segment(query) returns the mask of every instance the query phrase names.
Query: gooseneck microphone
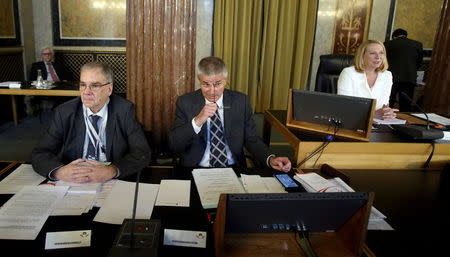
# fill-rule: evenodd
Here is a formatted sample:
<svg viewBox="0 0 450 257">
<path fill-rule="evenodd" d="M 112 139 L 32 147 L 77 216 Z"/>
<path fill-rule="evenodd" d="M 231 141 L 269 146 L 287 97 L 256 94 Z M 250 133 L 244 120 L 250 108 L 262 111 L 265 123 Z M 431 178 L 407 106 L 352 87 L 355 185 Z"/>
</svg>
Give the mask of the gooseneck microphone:
<svg viewBox="0 0 450 257">
<path fill-rule="evenodd" d="M 111 249 L 107 257 L 120 257 L 124 256 L 133 257 L 152 257 L 157 256 L 157 252 L 159 243 L 159 236 L 161 225 L 161 221 L 159 220 L 136 219 L 137 202 L 139 190 L 139 182 L 141 173 L 140 169 L 137 174 L 135 189 L 132 215 L 132 219 L 124 219 L 122 224 Z"/>
<path fill-rule="evenodd" d="M 412 99 L 405 93 L 401 91 L 401 95 L 417 108 L 425 115 L 426 119 L 426 126 L 420 125 L 391 125 L 395 130 L 404 135 L 415 140 L 431 140 L 443 138 L 444 134 L 443 131 L 436 129 L 430 127 L 429 122 L 430 124 L 429 118 L 427 114 L 419 105 L 412 101 Z"/>
</svg>

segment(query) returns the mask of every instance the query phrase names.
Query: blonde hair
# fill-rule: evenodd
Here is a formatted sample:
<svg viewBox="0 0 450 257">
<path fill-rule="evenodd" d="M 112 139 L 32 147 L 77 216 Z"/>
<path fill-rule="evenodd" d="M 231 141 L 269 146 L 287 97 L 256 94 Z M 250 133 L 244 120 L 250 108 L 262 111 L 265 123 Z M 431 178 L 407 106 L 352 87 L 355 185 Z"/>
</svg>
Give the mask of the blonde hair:
<svg viewBox="0 0 450 257">
<path fill-rule="evenodd" d="M 389 66 L 388 63 L 386 55 L 386 50 L 384 45 L 381 41 L 375 40 L 366 40 L 358 47 L 354 60 L 354 62 L 355 70 L 359 72 L 364 72 L 365 68 L 364 59 L 364 55 L 369 44 L 377 44 L 382 46 L 384 53 L 380 67 L 376 68 L 376 71 L 381 72 L 387 70 Z"/>
</svg>

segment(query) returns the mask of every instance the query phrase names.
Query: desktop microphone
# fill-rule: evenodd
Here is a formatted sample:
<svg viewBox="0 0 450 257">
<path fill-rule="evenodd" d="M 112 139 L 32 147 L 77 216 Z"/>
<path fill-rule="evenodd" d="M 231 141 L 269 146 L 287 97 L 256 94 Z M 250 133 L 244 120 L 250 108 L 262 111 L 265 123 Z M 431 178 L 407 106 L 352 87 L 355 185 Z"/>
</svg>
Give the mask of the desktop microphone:
<svg viewBox="0 0 450 257">
<path fill-rule="evenodd" d="M 422 125 L 391 125 L 396 131 L 409 137 L 416 140 L 430 140 L 439 139 L 444 137 L 443 131 L 429 127 L 429 119 L 427 114 L 419 105 L 412 101 L 412 99 L 405 93 L 401 91 L 401 95 L 417 108 L 425 115 L 427 124 L 426 126 Z"/>
<path fill-rule="evenodd" d="M 140 176 L 141 170 L 139 170 L 137 174 L 134 199 L 133 210 L 131 219 L 124 219 L 119 231 L 109 252 L 108 257 L 120 257 L 124 256 L 137 257 L 150 257 L 157 256 L 159 241 L 159 236 L 161 225 L 161 221 L 159 220 L 136 219 L 136 211 Z"/>
</svg>

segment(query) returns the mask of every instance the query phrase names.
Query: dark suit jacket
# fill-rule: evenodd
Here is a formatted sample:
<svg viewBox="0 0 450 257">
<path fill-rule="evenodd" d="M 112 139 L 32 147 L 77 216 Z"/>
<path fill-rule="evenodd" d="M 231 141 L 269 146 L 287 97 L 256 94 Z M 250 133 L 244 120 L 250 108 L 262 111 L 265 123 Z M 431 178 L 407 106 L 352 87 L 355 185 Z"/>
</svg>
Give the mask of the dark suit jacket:
<svg viewBox="0 0 450 257">
<path fill-rule="evenodd" d="M 52 61 L 52 65 L 57 75 L 60 80 L 74 81 L 73 75 L 72 74 L 66 67 L 61 64 L 53 62 Z M 33 81 L 37 79 L 37 71 L 39 68 L 42 72 L 42 76 L 44 80 L 46 80 L 48 75 L 46 67 L 44 62 L 42 61 L 40 62 L 36 62 L 32 64 L 29 80 Z"/>
<path fill-rule="evenodd" d="M 57 107 L 54 112 L 54 116 L 48 128 L 39 142 L 32 152 L 32 164 L 35 171 L 40 174 L 47 177 L 49 172 L 60 166 L 67 164 L 74 160 L 82 157 L 86 131 L 82 107 L 81 97 L 78 97 Z M 108 161 L 117 166 L 120 172 L 120 178 L 127 176 L 138 171 L 150 163 L 151 157 L 150 148 L 143 133 L 142 127 L 136 119 L 134 105 L 130 102 L 116 95 L 111 95 L 108 107 L 108 118 L 106 128 L 106 156 Z"/>
<path fill-rule="evenodd" d="M 253 112 L 248 97 L 241 93 L 229 90 L 225 90 L 223 96 L 223 103 L 225 107 L 231 107 L 224 109 L 224 122 L 225 138 L 235 160 L 239 166 L 245 166 L 244 150 L 244 146 L 260 163 L 265 164 L 266 160 L 270 153 L 268 148 L 257 135 L 255 124 L 252 118 Z M 181 164 L 186 167 L 194 167 L 198 166 L 204 154 L 207 142 L 207 127 L 205 123 L 198 135 L 196 134 L 192 126 L 192 120 L 201 110 L 205 104 L 205 100 L 200 90 L 178 97 L 176 104 L 176 115 L 174 123 L 169 133 L 169 147 L 173 151 L 182 153 Z"/>
<path fill-rule="evenodd" d="M 422 62 L 423 56 L 423 50 L 422 43 L 417 41 L 406 38 L 398 38 L 384 43 L 386 48 L 386 52 L 389 66 L 389 70 L 393 73 L 393 82 L 405 82 L 416 83 L 417 73 L 417 68 L 419 68 Z"/>
</svg>

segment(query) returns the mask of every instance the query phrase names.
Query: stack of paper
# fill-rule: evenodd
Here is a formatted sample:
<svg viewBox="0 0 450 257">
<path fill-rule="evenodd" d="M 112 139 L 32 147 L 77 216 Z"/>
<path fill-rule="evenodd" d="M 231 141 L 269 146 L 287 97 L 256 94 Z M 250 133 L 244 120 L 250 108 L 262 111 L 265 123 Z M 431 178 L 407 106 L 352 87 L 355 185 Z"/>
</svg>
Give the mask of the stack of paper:
<svg viewBox="0 0 450 257">
<path fill-rule="evenodd" d="M 0 83 L 0 87 L 10 88 L 14 88 L 17 89 L 21 87 L 21 82 L 15 81 L 9 81 L 5 82 L 2 82 Z"/>
<path fill-rule="evenodd" d="M 284 189 L 284 187 L 273 177 L 262 177 L 258 175 L 251 175 L 241 174 L 241 181 L 244 188 L 247 193 L 287 193 Z"/>
<path fill-rule="evenodd" d="M 246 193 L 242 185 L 236 175 L 232 168 L 219 168 L 215 169 L 194 169 L 192 172 L 195 183 L 199 193 L 201 202 L 204 209 L 213 208 L 217 208 L 218 203 L 221 193 Z"/>
<path fill-rule="evenodd" d="M 22 164 L 15 170 L 0 182 L 0 194 L 14 194 L 20 191 L 24 186 L 31 185 L 37 185 L 44 181 L 46 178 L 36 173 L 33 169 L 31 165 L 27 164 Z"/>
<path fill-rule="evenodd" d="M 156 201 L 156 206 L 164 206 L 185 207 L 189 207 L 190 197 L 190 180 L 161 180 L 158 195 Z"/>
<path fill-rule="evenodd" d="M 403 125 L 401 124 L 406 124 L 406 120 L 395 118 L 387 120 L 385 120 L 374 118 L 373 121 L 374 124 L 388 124 L 392 125 L 397 124 Z"/>
<path fill-rule="evenodd" d="M 43 186 L 25 186 L 2 206 L 0 210 L 0 239 L 5 239 L 34 240 L 38 234 L 48 217 L 50 215 L 58 201 L 62 199 L 69 187 Z"/>
<path fill-rule="evenodd" d="M 56 182 L 56 186 L 65 186 L 69 188 L 66 194 L 62 200 L 58 202 L 56 206 L 51 215 L 53 216 L 72 215 L 80 215 L 86 213 L 90 211 L 94 205 L 96 197 L 97 192 L 101 185 L 100 183 L 71 183 L 60 181 Z"/>
<path fill-rule="evenodd" d="M 316 173 L 298 173 L 293 177 L 303 186 L 307 192 L 355 192 L 354 190 L 338 177 L 327 180 Z M 372 206 L 370 215 L 369 220 L 368 229 L 371 230 L 394 230 L 385 220 L 386 216 L 374 207 Z"/>
</svg>

